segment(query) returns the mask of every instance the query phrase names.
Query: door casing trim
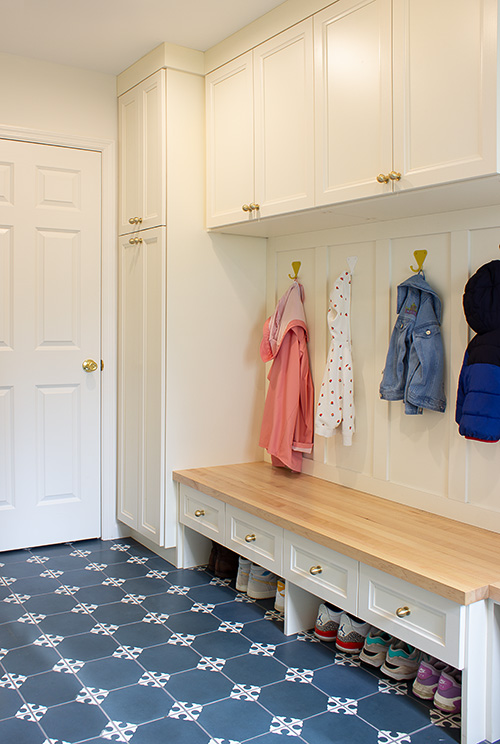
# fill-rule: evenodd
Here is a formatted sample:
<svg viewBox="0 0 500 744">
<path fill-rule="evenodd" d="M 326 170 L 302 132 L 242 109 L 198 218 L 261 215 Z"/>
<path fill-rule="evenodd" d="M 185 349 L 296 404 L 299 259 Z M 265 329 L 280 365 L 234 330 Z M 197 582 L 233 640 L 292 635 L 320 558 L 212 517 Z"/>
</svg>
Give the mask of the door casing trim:
<svg viewBox="0 0 500 744">
<path fill-rule="evenodd" d="M 117 403 L 117 254 L 116 250 L 117 234 L 116 224 L 117 204 L 116 159 L 116 143 L 112 140 L 98 139 L 25 128 L 4 126 L 0 125 L 0 139 L 12 140 L 101 152 L 101 185 L 102 189 L 101 234 L 101 358 L 104 362 L 104 369 L 101 374 L 101 538 L 106 539 L 123 536 L 128 533 L 127 528 L 116 520 Z"/>
</svg>

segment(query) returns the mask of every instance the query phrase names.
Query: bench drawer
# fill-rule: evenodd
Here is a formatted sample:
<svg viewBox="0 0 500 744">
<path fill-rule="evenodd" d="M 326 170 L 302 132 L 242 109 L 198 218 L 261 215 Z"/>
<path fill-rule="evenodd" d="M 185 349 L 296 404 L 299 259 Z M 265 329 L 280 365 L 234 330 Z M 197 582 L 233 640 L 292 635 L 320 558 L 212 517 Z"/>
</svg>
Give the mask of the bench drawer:
<svg viewBox="0 0 500 744">
<path fill-rule="evenodd" d="M 225 522 L 224 518 L 225 504 L 220 501 L 181 483 L 180 488 L 180 497 L 179 520 L 181 523 L 210 538 L 219 543 L 223 544 L 225 537 Z"/>
<path fill-rule="evenodd" d="M 457 604 L 452 601 L 371 567 L 360 564 L 359 602 L 359 616 L 373 625 L 410 644 L 458 668 L 464 668 L 465 607 Z"/>
<path fill-rule="evenodd" d="M 285 532 L 284 541 L 284 560 L 283 573 L 285 578 L 320 598 L 332 603 L 353 614 L 357 614 L 358 562 L 344 555 L 289 532 Z"/>
<path fill-rule="evenodd" d="M 266 521 L 226 504 L 226 543 L 227 547 L 244 557 L 273 572 L 281 576 L 282 563 L 283 529 Z"/>
</svg>

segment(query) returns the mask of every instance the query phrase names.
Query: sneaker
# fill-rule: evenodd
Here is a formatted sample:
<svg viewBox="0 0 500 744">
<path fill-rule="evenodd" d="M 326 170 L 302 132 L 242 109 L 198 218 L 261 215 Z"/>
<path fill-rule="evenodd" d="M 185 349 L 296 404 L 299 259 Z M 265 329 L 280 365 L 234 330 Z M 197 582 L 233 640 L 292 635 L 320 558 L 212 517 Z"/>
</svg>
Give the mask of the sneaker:
<svg viewBox="0 0 500 744">
<path fill-rule="evenodd" d="M 437 690 L 434 697 L 434 703 L 435 707 L 444 712 L 451 713 L 459 713 L 461 709 L 461 672 L 455 668 L 450 671 L 442 671 L 439 680 Z"/>
<path fill-rule="evenodd" d="M 359 653 L 363 647 L 367 635 L 370 629 L 370 624 L 356 618 L 350 616 L 346 613 L 342 613 L 337 634 L 336 643 L 337 650 L 347 653 Z"/>
<path fill-rule="evenodd" d="M 415 678 L 418 672 L 420 662 L 421 654 L 419 650 L 403 641 L 394 639 L 387 651 L 386 658 L 381 668 L 382 673 L 396 680 L 406 680 Z"/>
<path fill-rule="evenodd" d="M 365 639 L 363 647 L 360 654 L 360 660 L 370 665 L 378 668 L 382 666 L 386 658 L 387 651 L 393 640 L 392 636 L 374 627 L 372 627 Z"/>
<path fill-rule="evenodd" d="M 277 578 L 276 590 L 274 608 L 277 612 L 284 613 L 285 591 L 285 582 L 282 578 Z"/>
<path fill-rule="evenodd" d="M 419 667 L 418 672 L 412 687 L 413 694 L 422 699 L 429 700 L 433 699 L 437 689 L 440 676 L 443 671 L 449 672 L 452 668 L 447 665 L 443 662 L 433 657 L 427 655 L 422 658 Z"/>
<path fill-rule="evenodd" d="M 240 556 L 238 563 L 238 568 L 236 580 L 236 590 L 242 592 L 246 592 L 247 590 L 248 584 L 251 565 L 251 561 L 244 558 Z"/>
<path fill-rule="evenodd" d="M 275 574 L 257 565 L 252 563 L 248 580 L 247 593 L 250 598 L 257 599 L 274 598 L 276 593 L 277 578 Z"/>
<path fill-rule="evenodd" d="M 328 642 L 332 642 L 336 640 L 341 617 L 343 611 L 336 608 L 334 609 L 323 603 L 319 607 L 316 621 L 314 629 L 314 635 L 319 639 Z"/>
</svg>

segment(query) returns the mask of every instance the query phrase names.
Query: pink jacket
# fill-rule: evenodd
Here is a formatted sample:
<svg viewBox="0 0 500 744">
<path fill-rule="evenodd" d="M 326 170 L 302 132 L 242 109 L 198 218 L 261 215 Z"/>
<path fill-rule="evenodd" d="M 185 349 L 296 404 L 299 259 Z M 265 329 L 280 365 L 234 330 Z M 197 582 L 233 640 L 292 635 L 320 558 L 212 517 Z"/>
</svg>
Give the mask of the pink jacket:
<svg viewBox="0 0 500 744">
<path fill-rule="evenodd" d="M 274 360 L 268 375 L 269 385 L 264 411 L 259 444 L 267 450 L 275 466 L 287 467 L 293 471 L 300 472 L 302 465 L 302 453 L 311 453 L 313 442 L 314 397 L 307 345 L 308 335 L 303 304 L 304 292 L 302 285 L 295 281 L 280 300 L 273 315 L 266 320 L 260 350 L 261 357 L 264 362 Z"/>
</svg>

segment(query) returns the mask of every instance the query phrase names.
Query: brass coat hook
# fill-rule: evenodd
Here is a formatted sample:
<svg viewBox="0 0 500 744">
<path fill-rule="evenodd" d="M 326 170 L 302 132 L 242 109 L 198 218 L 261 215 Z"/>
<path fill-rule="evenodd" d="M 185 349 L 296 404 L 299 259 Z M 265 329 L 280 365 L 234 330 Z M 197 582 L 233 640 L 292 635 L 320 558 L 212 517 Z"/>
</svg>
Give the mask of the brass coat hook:
<svg viewBox="0 0 500 744">
<path fill-rule="evenodd" d="M 417 263 L 417 268 L 410 266 L 411 270 L 416 273 L 423 271 L 423 265 L 427 255 L 427 250 L 414 250 L 414 256 Z"/>
<path fill-rule="evenodd" d="M 294 272 L 294 277 L 290 274 L 288 275 L 291 280 L 296 281 L 297 280 L 299 271 L 301 266 L 301 262 L 299 261 L 293 261 L 292 264 L 292 268 Z"/>
</svg>

